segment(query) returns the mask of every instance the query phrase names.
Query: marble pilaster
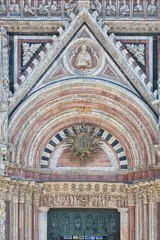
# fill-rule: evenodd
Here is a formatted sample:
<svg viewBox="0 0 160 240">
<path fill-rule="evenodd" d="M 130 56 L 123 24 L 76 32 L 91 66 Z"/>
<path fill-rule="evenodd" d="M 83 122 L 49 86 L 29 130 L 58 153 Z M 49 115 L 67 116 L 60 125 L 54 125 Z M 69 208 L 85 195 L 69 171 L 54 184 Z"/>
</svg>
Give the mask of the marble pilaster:
<svg viewBox="0 0 160 240">
<path fill-rule="evenodd" d="M 149 240 L 156 240 L 157 238 L 157 204 L 155 202 L 151 201 L 149 201 Z"/>
<path fill-rule="evenodd" d="M 11 205 L 10 216 L 10 240 L 17 240 L 18 238 L 18 192 L 19 191 L 15 190 L 14 189 L 11 203 L 10 207 Z"/>
<path fill-rule="evenodd" d="M 135 206 L 129 206 L 129 240 L 135 240 Z"/>
<path fill-rule="evenodd" d="M 129 236 L 128 229 L 129 225 L 128 224 L 128 208 L 119 208 L 118 210 L 120 213 L 120 239 L 123 240 L 128 240 L 128 234 Z"/>
<path fill-rule="evenodd" d="M 39 222 L 38 223 L 39 219 L 39 194 L 36 192 L 38 191 L 34 192 L 33 193 L 33 200 L 32 213 L 33 219 L 32 217 L 33 221 L 33 229 L 32 234 L 33 240 L 38 240 L 39 238 L 38 224 Z"/>
<path fill-rule="evenodd" d="M 19 218 L 18 225 L 18 230 L 19 240 L 23 240 L 24 238 L 24 192 L 22 191 L 20 191 L 19 194 L 18 210 L 18 218 L 19 216 L 18 220 Z"/>
<path fill-rule="evenodd" d="M 39 210 L 39 240 L 47 240 L 47 213 L 49 209 L 48 207 L 40 207 Z"/>
<path fill-rule="evenodd" d="M 32 193 L 33 192 L 27 191 L 25 195 L 25 240 L 29 240 L 32 239 Z"/>
<path fill-rule="evenodd" d="M 135 240 L 139 240 L 140 230 L 140 220 L 139 216 L 140 210 L 140 205 L 138 204 L 136 204 L 135 209 L 135 224 L 136 222 L 135 229 Z"/>
<path fill-rule="evenodd" d="M 148 240 L 149 238 L 149 234 L 148 236 L 149 232 L 149 211 L 148 202 L 148 198 L 147 191 L 144 191 L 143 196 L 143 235 L 145 240 Z"/>
</svg>

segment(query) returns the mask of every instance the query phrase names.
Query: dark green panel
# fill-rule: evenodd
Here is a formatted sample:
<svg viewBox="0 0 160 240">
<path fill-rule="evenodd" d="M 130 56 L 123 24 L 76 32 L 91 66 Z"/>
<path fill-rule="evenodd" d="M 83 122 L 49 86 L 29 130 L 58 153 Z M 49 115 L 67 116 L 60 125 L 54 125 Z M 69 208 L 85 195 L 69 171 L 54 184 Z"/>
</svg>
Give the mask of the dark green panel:
<svg viewBox="0 0 160 240">
<path fill-rule="evenodd" d="M 117 210 L 113 209 L 98 209 L 100 210 L 94 209 L 51 209 L 48 213 L 48 240 L 57 240 L 61 239 L 62 240 L 68 236 L 72 239 L 74 239 L 80 235 L 83 240 L 83 236 L 86 240 L 88 236 L 95 237 L 95 240 L 99 237 L 103 237 L 103 239 L 108 240 L 120 240 L 120 215 Z"/>
</svg>

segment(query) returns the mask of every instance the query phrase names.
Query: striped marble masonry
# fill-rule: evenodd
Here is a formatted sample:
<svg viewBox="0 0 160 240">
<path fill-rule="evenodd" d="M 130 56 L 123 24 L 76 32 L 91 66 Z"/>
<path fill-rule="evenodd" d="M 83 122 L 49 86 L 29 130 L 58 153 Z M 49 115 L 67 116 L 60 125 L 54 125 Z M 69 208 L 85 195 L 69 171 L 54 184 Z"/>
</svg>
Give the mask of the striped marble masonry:
<svg viewBox="0 0 160 240">
<path fill-rule="evenodd" d="M 120 169 L 127 169 L 127 160 L 124 149 L 123 148 L 118 139 L 110 133 L 103 129 L 100 129 L 98 133 L 98 136 L 104 140 L 109 145 L 114 149 L 117 155 L 120 162 Z M 46 169 L 48 168 L 48 164 L 50 157 L 50 156 L 59 143 L 61 142 L 67 137 L 68 133 L 68 129 L 64 129 L 55 135 L 47 144 L 44 149 L 41 160 L 41 168 Z"/>
</svg>

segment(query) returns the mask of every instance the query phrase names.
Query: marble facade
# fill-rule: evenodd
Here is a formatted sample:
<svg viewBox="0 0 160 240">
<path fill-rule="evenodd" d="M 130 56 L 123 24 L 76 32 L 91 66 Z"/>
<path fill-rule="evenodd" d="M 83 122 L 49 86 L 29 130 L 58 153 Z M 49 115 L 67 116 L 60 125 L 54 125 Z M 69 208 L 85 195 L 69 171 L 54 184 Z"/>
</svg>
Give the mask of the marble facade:
<svg viewBox="0 0 160 240">
<path fill-rule="evenodd" d="M 160 5 L 159 0 L 153 1 L 104 1 L 94 1 L 88 0 L 68 1 L 64 0 L 50 1 L 30 0 L 32 1 L 0 1 L 0 240 L 47 240 L 47 216 L 49 209 L 57 209 L 61 208 L 69 210 L 73 208 L 84 209 L 117 209 L 120 214 L 120 240 L 160 240 L 160 234 L 160 124 L 160 76 L 159 71 L 160 45 L 159 36 L 160 28 L 159 19 Z M 90 134 L 83 128 L 84 123 L 95 130 Z M 91 159 L 96 151 L 96 137 L 99 142 L 100 151 Z M 70 145 L 72 152 L 67 151 L 66 143 L 72 141 Z M 76 157 L 75 151 L 80 152 L 79 157 L 74 161 Z M 82 126 L 79 133 L 78 126 Z"/>
</svg>

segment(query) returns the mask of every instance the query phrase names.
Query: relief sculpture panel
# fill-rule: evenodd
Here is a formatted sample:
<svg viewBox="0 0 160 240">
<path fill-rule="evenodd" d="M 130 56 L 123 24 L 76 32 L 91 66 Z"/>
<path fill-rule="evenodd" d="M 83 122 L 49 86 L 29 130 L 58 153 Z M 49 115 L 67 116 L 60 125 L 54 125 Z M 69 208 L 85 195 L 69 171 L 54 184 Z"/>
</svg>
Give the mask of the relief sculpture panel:
<svg viewBox="0 0 160 240">
<path fill-rule="evenodd" d="M 107 239 L 113 239 L 120 240 L 120 215 L 117 210 L 113 209 L 103 210 L 91 209 L 93 210 L 85 209 L 87 210 L 73 209 L 51 209 L 48 213 L 48 240 L 55 239 L 81 239 L 87 239 L 91 237 L 95 239 L 99 237 Z"/>
</svg>

